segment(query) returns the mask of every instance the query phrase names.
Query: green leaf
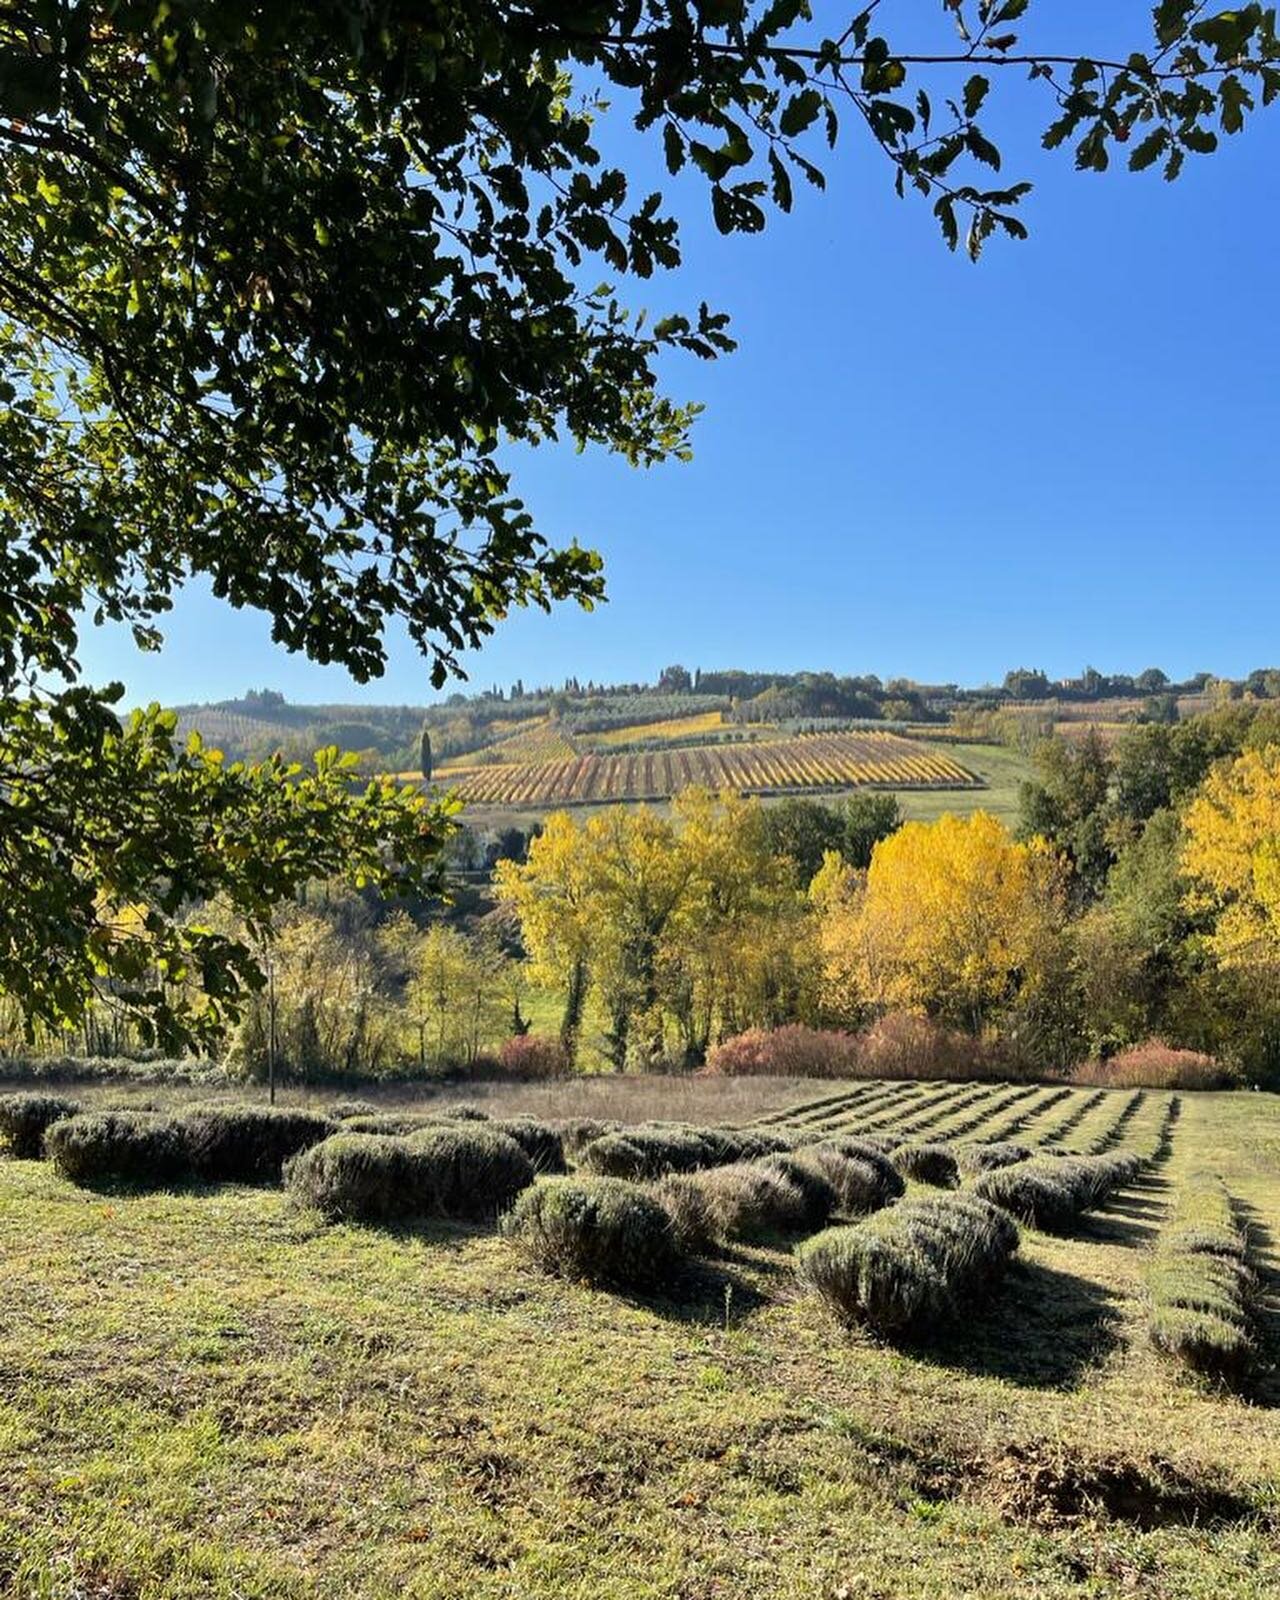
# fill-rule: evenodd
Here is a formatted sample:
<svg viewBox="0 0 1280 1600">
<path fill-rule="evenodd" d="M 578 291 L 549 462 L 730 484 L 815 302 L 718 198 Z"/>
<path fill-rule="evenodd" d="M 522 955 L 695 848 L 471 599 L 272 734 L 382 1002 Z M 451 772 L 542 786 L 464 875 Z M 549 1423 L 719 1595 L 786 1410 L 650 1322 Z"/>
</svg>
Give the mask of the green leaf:
<svg viewBox="0 0 1280 1600">
<path fill-rule="evenodd" d="M 973 119 L 981 108 L 990 90 L 990 82 L 986 77 L 976 74 L 969 78 L 964 87 L 963 98 L 964 115 L 969 119 Z"/>
<path fill-rule="evenodd" d="M 1160 126 L 1147 135 L 1130 153 L 1128 163 L 1130 169 L 1136 172 L 1150 168 L 1164 153 L 1170 144 L 1170 136 L 1166 127 Z"/>
<path fill-rule="evenodd" d="M 779 119 L 779 130 L 785 137 L 793 137 L 805 131 L 818 117 L 823 105 L 823 96 L 818 90 L 810 87 L 791 97 L 784 107 Z"/>
<path fill-rule="evenodd" d="M 1225 77 L 1219 87 L 1219 99 L 1221 122 L 1224 131 L 1229 134 L 1239 133 L 1244 126 L 1245 112 L 1254 110 L 1254 101 L 1251 94 L 1238 77 L 1233 74 Z"/>
<path fill-rule="evenodd" d="M 953 252 L 958 246 L 959 236 L 958 224 L 955 213 L 955 202 L 950 195 L 944 194 L 937 199 L 934 208 L 934 214 L 938 218 L 944 240 Z"/>
<path fill-rule="evenodd" d="M 669 122 L 664 125 L 663 134 L 665 160 L 668 172 L 675 176 L 685 165 L 685 142 L 676 124 Z"/>
<path fill-rule="evenodd" d="M 775 151 L 771 148 L 768 156 L 771 176 L 771 190 L 774 201 L 783 212 L 788 212 L 792 209 L 793 193 L 790 177 Z"/>
</svg>

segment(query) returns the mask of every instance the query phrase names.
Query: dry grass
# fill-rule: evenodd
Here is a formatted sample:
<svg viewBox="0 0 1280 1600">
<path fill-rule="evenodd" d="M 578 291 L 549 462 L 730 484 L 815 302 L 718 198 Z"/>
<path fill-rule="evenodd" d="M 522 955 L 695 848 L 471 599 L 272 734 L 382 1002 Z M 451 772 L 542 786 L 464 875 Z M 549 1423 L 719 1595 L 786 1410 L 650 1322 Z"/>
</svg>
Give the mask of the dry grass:
<svg viewBox="0 0 1280 1600">
<path fill-rule="evenodd" d="M 814 1080 L 765 1078 L 728 1081 L 690 1077 L 638 1076 L 589 1076 L 527 1084 L 481 1081 L 463 1085 L 400 1084 L 384 1086 L 362 1085 L 361 1098 L 375 1104 L 380 1113 L 422 1113 L 432 1115 L 464 1105 L 474 1105 L 494 1117 L 526 1115 L 550 1122 L 582 1118 L 631 1123 L 659 1120 L 688 1123 L 739 1125 L 809 1100 L 830 1087 Z M 217 1092 L 180 1087 L 140 1086 L 132 1090 L 113 1085 L 76 1087 L 75 1096 L 90 1110 L 105 1104 L 125 1106 L 140 1100 L 173 1109 L 191 1104 L 241 1103 L 251 1094 L 265 1099 L 264 1089 L 229 1089 Z M 348 1092 L 289 1085 L 277 1093 L 280 1105 L 324 1110 L 349 1096 Z"/>
</svg>

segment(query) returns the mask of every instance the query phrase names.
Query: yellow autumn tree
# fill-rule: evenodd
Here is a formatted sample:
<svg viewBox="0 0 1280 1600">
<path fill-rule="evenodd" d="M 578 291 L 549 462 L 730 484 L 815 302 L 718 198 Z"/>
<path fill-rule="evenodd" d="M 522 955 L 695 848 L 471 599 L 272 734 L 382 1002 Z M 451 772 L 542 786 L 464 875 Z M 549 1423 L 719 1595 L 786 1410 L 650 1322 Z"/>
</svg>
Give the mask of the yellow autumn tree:
<svg viewBox="0 0 1280 1600">
<path fill-rule="evenodd" d="M 587 993 L 592 991 L 608 1023 L 604 1050 L 615 1066 L 648 1062 L 675 1049 L 688 1061 L 700 1059 L 711 1039 L 738 1029 L 781 1020 L 805 1009 L 816 986 L 817 968 L 807 909 L 785 863 L 771 854 L 758 802 L 691 789 L 680 796 L 667 819 L 645 807 L 612 807 L 579 824 L 565 812 L 551 816 L 524 864 L 500 863 L 498 894 L 516 909 L 535 980 L 564 989 L 566 1044 L 575 1041 Z"/>
<path fill-rule="evenodd" d="M 1280 745 L 1248 751 L 1210 772 L 1185 813 L 1182 870 L 1189 880 L 1188 905 L 1192 911 L 1213 913 L 1215 921 L 1209 943 L 1225 966 L 1271 965 L 1280 960 Z"/>
<path fill-rule="evenodd" d="M 797 890 L 792 865 L 772 850 L 764 809 L 758 800 L 694 788 L 683 791 L 673 805 L 680 851 L 690 870 L 685 892 L 663 942 L 664 1001 L 675 1023 L 681 1048 L 689 1061 L 702 1059 L 711 1040 L 756 1026 L 770 1026 L 810 1014 L 816 1001 L 819 969 L 807 901 Z"/>
<path fill-rule="evenodd" d="M 866 925 L 862 915 L 868 874 L 851 866 L 837 851 L 826 851 L 822 865 L 809 886 L 808 896 L 817 924 L 817 946 L 823 980 L 820 1009 L 828 1019 L 856 1023 L 869 1004 L 870 994 L 880 986 L 873 976 L 875 951 L 865 945 Z"/>
<path fill-rule="evenodd" d="M 588 857 L 581 831 L 569 812 L 550 813 L 540 834 L 531 841 L 526 862 L 499 861 L 494 875 L 498 898 L 515 908 L 534 981 L 563 991 L 564 1005 L 560 1031 L 561 1043 L 570 1062 L 576 1054 L 588 987 L 588 963 L 593 947 L 593 908 Z"/>
<path fill-rule="evenodd" d="M 998 819 L 980 811 L 964 819 L 947 814 L 934 823 L 910 822 L 876 846 L 864 886 L 839 881 L 834 865 L 817 892 L 825 907 L 822 948 L 834 982 L 859 992 L 863 1002 L 877 1008 L 922 1010 L 977 1033 L 998 1009 L 1039 980 L 1061 915 L 1060 866 L 1044 842 L 1017 843 Z"/>
</svg>

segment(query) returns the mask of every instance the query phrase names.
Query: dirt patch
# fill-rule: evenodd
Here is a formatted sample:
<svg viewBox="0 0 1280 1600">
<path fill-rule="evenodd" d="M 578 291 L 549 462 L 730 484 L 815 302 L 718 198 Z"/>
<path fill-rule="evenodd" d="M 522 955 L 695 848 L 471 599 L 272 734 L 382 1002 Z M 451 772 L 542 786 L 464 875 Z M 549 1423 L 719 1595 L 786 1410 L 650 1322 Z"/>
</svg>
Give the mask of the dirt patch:
<svg viewBox="0 0 1280 1600">
<path fill-rule="evenodd" d="M 1177 1525 L 1217 1526 L 1255 1520 L 1260 1512 L 1245 1496 L 1217 1481 L 1189 1475 L 1158 1454 L 1138 1459 L 1118 1455 L 1094 1457 L 1069 1454 L 1047 1443 L 1011 1444 L 997 1456 L 975 1464 L 979 1497 L 994 1502 L 1004 1519 L 1052 1527 L 1087 1521 L 1118 1521 L 1143 1529 Z"/>
</svg>

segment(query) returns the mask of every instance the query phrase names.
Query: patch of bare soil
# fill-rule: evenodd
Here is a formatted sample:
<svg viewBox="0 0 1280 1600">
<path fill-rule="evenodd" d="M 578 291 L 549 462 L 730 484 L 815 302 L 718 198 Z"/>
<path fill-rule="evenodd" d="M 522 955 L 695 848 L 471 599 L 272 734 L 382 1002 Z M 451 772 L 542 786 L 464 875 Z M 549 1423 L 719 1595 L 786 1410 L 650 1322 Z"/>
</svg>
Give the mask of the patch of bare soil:
<svg viewBox="0 0 1280 1600">
<path fill-rule="evenodd" d="M 1005 1519 L 1052 1527 L 1087 1521 L 1119 1521 L 1144 1529 L 1175 1525 L 1216 1526 L 1254 1520 L 1260 1515 L 1257 1507 L 1237 1491 L 1211 1479 L 1193 1476 L 1156 1454 L 1139 1459 L 1118 1455 L 1087 1457 L 1069 1454 L 1053 1444 L 1033 1442 L 1009 1445 L 997 1456 L 975 1464 L 978 1495 L 996 1505 Z"/>
</svg>

